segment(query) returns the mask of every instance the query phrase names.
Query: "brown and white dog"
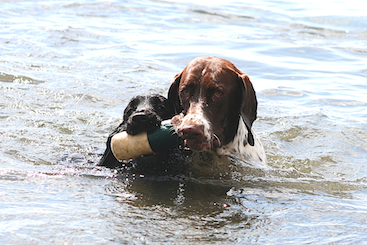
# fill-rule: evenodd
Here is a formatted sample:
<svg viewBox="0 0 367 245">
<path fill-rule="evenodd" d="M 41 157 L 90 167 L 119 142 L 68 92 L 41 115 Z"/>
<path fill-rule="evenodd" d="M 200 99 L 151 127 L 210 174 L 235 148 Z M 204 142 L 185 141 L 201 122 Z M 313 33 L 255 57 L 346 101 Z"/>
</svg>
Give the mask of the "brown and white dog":
<svg viewBox="0 0 367 245">
<path fill-rule="evenodd" d="M 263 146 L 252 129 L 252 125 L 257 117 L 257 101 L 255 92 L 248 76 L 236 68 L 232 63 L 227 60 L 212 56 L 210 57 L 200 57 L 193 60 L 186 66 L 182 72 L 176 75 L 168 93 L 168 98 L 174 105 L 177 115 L 172 119 L 172 123 L 176 132 L 184 139 L 185 146 L 195 151 L 213 150 L 219 155 L 227 155 L 235 157 L 242 160 L 266 163 L 266 157 Z"/>
</svg>

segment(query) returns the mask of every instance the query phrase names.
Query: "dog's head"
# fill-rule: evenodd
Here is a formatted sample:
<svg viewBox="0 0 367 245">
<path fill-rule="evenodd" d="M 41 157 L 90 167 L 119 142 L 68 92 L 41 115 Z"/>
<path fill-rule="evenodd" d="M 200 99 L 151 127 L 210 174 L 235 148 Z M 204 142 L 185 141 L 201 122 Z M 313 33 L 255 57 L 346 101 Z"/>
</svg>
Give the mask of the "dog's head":
<svg viewBox="0 0 367 245">
<path fill-rule="evenodd" d="M 255 92 L 251 83 L 247 75 L 238 70 L 231 62 L 217 57 L 200 57 L 190 62 L 181 73 L 177 74 L 168 92 L 168 98 L 174 105 L 177 116 L 172 119 L 175 129 L 184 140 L 188 147 L 194 150 L 200 151 L 210 148 L 215 148 L 227 144 L 233 140 L 236 135 L 240 117 L 243 120 L 248 130 L 248 136 L 247 143 L 254 146 L 254 140 L 251 131 L 252 124 L 256 118 L 257 110 L 257 102 Z"/>
<path fill-rule="evenodd" d="M 123 120 L 126 125 L 126 130 L 128 134 L 135 135 L 141 132 L 146 131 L 150 131 L 160 126 L 162 120 L 171 119 L 174 115 L 174 110 L 173 106 L 169 100 L 164 97 L 160 95 L 138 95 L 133 97 L 125 109 L 124 114 Z"/>
</svg>

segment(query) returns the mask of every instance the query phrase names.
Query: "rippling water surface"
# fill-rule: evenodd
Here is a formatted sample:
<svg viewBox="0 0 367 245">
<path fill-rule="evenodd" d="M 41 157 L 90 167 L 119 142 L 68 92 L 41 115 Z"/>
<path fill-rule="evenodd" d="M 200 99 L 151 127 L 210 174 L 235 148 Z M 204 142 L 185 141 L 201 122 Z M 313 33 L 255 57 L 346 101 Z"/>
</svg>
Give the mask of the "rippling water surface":
<svg viewBox="0 0 367 245">
<path fill-rule="evenodd" d="M 118 244 L 122 243 L 143 244 L 147 243 L 190 244 L 247 244 L 252 243 L 363 244 L 367 238 L 367 131 L 367 16 L 367 5 L 355 0 L 297 1 L 155 1 L 2 1 L 0 12 L 0 213 L 0 240 L 2 244 Z M 120 122 L 124 108 L 132 95 L 150 93 L 166 94 L 173 77 L 193 58 L 204 55 L 214 55 L 231 60 L 240 70 L 249 74 L 257 93 L 259 103 L 258 118 L 254 126 L 266 149 L 269 169 L 257 169 L 250 166 L 243 170 L 234 169 L 228 177 L 193 176 L 165 179 L 134 175 L 126 176 L 113 170 L 93 167 L 104 149 L 105 140 L 110 131 Z"/>
</svg>

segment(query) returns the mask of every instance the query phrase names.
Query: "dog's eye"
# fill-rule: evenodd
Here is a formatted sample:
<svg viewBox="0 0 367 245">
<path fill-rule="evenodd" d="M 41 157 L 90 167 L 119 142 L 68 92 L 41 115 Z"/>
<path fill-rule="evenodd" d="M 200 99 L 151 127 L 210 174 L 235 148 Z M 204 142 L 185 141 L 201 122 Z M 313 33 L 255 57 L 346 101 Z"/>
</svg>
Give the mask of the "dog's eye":
<svg viewBox="0 0 367 245">
<path fill-rule="evenodd" d="M 220 90 L 216 90 L 213 94 L 213 100 L 216 100 L 223 96 L 224 92 L 223 94 L 223 91 Z"/>
<path fill-rule="evenodd" d="M 189 89 L 186 88 L 182 90 L 181 93 L 182 96 L 188 96 L 189 94 Z"/>
<path fill-rule="evenodd" d="M 157 110 L 158 111 L 162 111 L 166 109 L 167 108 L 163 105 L 158 105 Z"/>
</svg>

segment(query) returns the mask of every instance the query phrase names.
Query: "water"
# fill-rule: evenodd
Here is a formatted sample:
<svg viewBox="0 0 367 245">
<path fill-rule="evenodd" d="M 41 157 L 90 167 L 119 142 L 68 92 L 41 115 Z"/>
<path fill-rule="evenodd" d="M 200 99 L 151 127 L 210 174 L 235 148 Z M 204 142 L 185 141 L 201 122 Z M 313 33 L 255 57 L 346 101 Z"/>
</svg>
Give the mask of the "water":
<svg viewBox="0 0 367 245">
<path fill-rule="evenodd" d="M 0 240 L 2 244 L 146 244 L 245 244 L 254 243 L 361 244 L 367 239 L 367 172 L 366 168 L 367 150 L 367 100 L 365 95 L 367 91 L 367 5 L 358 1 L 241 1 L 139 1 L 82 1 L 2 1 L 0 12 L 0 53 Z M 258 119 L 253 126 L 266 148 L 269 170 L 249 167 L 244 170 L 235 169 L 227 176 L 182 176 L 175 178 L 151 178 L 140 174 L 126 176 L 113 170 L 93 167 L 104 149 L 104 142 L 110 131 L 120 122 L 124 108 L 132 95 L 150 93 L 166 94 L 173 77 L 193 58 L 205 55 L 214 55 L 231 60 L 240 70 L 249 74 L 257 93 L 259 104 Z"/>
</svg>

